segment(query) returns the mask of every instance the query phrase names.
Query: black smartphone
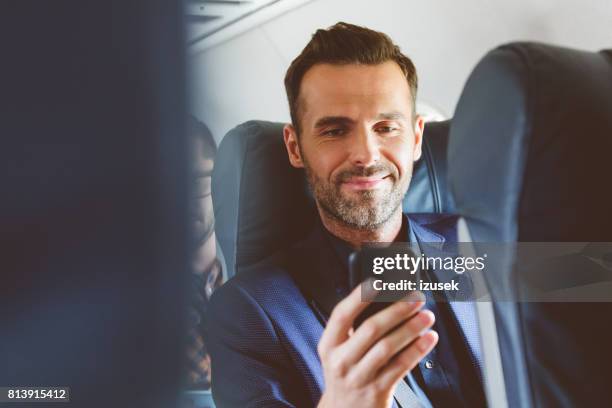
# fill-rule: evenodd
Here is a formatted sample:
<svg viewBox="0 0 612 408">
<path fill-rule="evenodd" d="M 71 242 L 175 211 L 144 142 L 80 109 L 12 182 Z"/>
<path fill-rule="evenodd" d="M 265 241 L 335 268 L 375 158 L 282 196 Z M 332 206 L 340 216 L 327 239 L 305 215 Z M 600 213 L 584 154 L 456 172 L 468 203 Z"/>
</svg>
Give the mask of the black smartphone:
<svg viewBox="0 0 612 408">
<path fill-rule="evenodd" d="M 390 279 L 397 278 L 397 276 L 391 277 L 384 274 L 376 275 L 368 273 L 370 269 L 367 264 L 373 256 L 372 251 L 365 255 L 363 251 L 355 251 L 349 257 L 349 283 L 351 290 L 355 288 L 367 279 L 374 277 L 383 281 L 388 277 Z M 381 292 L 377 293 L 372 289 L 372 295 L 373 299 L 372 303 L 365 308 L 354 321 L 353 326 L 355 330 L 366 320 L 370 317 L 408 295 L 409 292 L 404 291 L 401 296 L 397 296 L 392 300 L 388 299 L 391 297 L 388 293 Z M 404 248 L 401 252 L 405 252 L 409 256 L 415 256 L 413 251 Z M 389 253 L 395 254 L 397 252 L 386 249 L 381 253 L 389 255 Z"/>
</svg>

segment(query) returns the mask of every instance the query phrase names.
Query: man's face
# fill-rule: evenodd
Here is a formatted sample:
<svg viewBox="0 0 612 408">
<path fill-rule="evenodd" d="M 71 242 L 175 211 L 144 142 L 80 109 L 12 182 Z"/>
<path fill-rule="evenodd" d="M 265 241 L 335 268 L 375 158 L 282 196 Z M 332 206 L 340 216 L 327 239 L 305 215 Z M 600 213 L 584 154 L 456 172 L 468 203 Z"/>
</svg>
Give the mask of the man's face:
<svg viewBox="0 0 612 408">
<path fill-rule="evenodd" d="M 320 209 L 337 220 L 351 227 L 362 229 L 375 229 L 386 222 L 400 207 L 410 182 L 414 160 L 420 158 L 423 123 L 421 118 L 413 119 L 412 99 L 407 81 L 398 65 L 391 61 L 376 65 L 342 65 L 318 64 L 308 70 L 303 78 L 300 91 L 300 115 L 301 134 L 297 136 L 292 126 L 285 127 L 285 140 L 292 165 L 305 168 L 308 180 Z"/>
</svg>

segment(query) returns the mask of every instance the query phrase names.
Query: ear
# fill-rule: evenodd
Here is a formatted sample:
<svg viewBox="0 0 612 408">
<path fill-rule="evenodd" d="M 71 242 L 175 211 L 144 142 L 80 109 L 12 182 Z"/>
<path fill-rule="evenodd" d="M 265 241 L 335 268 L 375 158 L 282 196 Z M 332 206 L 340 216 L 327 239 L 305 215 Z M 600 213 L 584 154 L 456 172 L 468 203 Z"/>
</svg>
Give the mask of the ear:
<svg viewBox="0 0 612 408">
<path fill-rule="evenodd" d="M 295 128 L 290 124 L 286 124 L 283 129 L 284 142 L 287 150 L 289 160 L 292 166 L 299 168 L 303 168 L 304 166 L 300 149 Z"/>
<path fill-rule="evenodd" d="M 417 116 L 415 121 L 414 128 L 414 142 L 413 159 L 415 162 L 421 158 L 422 152 L 422 145 L 424 129 L 424 121 L 421 116 Z"/>
</svg>

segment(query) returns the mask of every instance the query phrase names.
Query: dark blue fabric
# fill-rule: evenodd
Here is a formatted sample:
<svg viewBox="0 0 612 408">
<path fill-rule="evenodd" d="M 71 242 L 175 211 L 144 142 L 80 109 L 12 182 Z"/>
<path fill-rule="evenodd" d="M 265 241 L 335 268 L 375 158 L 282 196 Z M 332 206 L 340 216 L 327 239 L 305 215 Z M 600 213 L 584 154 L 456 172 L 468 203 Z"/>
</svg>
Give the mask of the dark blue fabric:
<svg viewBox="0 0 612 408">
<path fill-rule="evenodd" d="M 323 374 L 316 348 L 327 317 L 335 305 L 347 292 L 342 263 L 324 231 L 318 225 L 306 240 L 234 277 L 213 295 L 207 318 L 212 364 L 212 389 L 216 404 L 220 407 L 299 407 L 316 406 L 323 390 Z M 420 387 L 424 389 L 435 407 L 472 407 L 485 406 L 484 395 L 467 346 L 449 305 L 428 300 L 427 305 L 438 317 L 434 328 L 440 333 L 440 342 L 413 372 Z M 420 242 L 438 242 L 446 240 L 456 240 L 455 217 L 440 215 L 410 215 L 410 224 Z M 432 368 L 424 367 L 427 360 L 435 362 Z"/>
</svg>

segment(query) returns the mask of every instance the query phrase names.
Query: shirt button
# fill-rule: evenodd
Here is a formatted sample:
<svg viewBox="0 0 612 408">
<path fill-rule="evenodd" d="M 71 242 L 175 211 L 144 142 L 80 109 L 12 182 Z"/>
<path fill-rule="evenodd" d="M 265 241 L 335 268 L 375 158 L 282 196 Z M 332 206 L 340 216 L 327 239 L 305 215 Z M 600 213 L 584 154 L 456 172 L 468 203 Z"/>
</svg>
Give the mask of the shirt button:
<svg viewBox="0 0 612 408">
<path fill-rule="evenodd" d="M 425 363 L 425 367 L 428 369 L 432 369 L 434 366 L 434 362 L 431 360 L 426 360 Z"/>
</svg>

